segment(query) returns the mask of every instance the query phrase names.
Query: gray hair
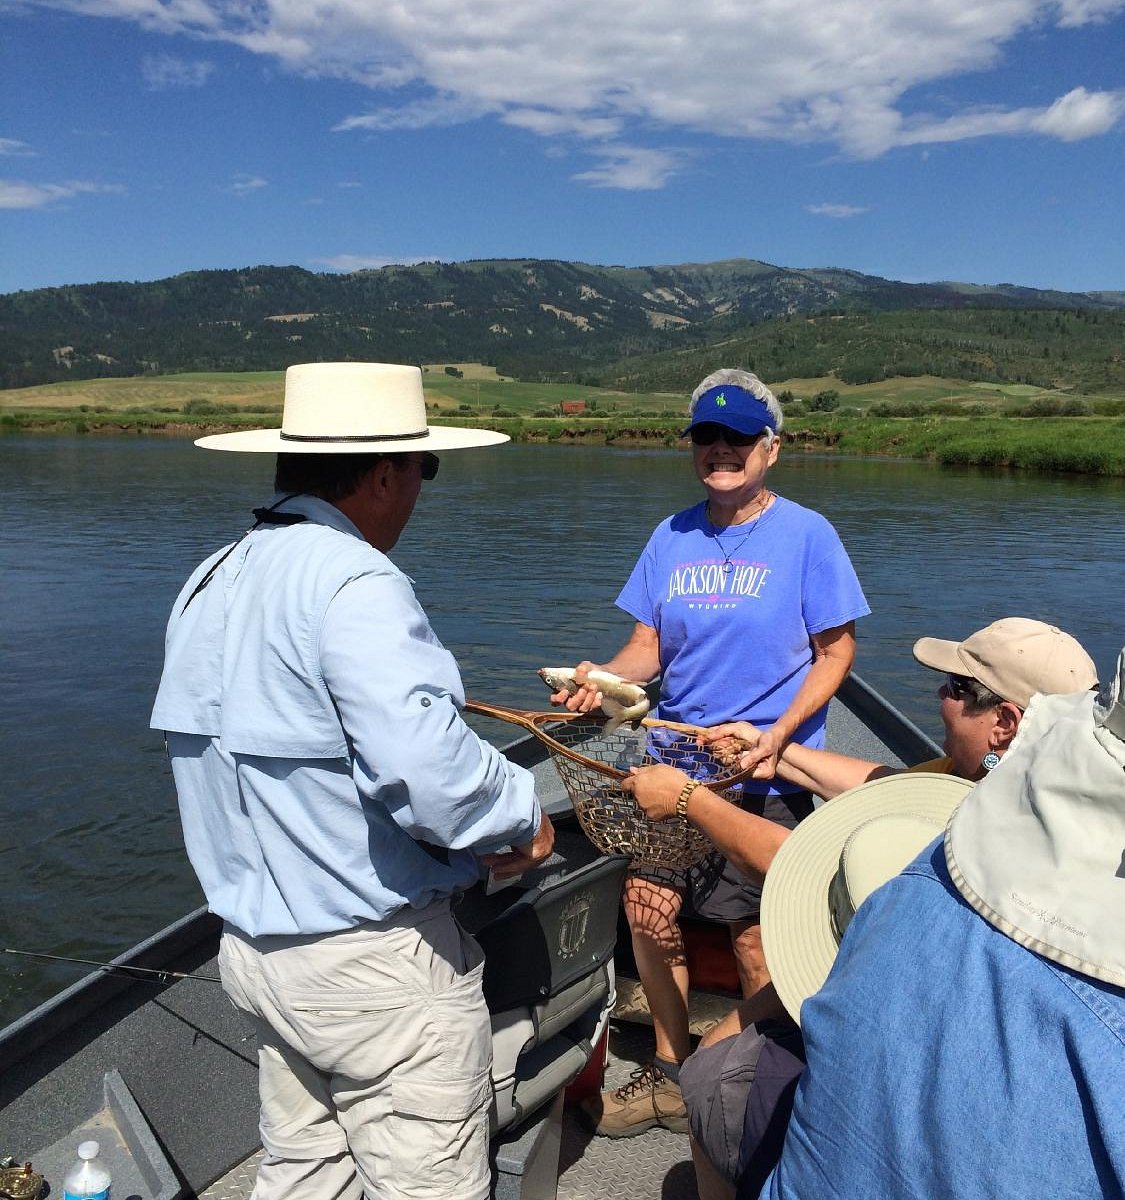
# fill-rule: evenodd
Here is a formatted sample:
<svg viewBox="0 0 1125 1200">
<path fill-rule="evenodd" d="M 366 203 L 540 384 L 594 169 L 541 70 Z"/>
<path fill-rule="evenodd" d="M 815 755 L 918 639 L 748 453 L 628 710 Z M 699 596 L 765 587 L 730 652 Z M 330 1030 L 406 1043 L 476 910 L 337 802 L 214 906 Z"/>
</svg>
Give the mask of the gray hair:
<svg viewBox="0 0 1125 1200">
<path fill-rule="evenodd" d="M 784 418 L 781 406 L 771 390 L 753 373 L 742 369 L 722 368 L 708 375 L 693 391 L 689 408 L 689 422 L 693 419 L 697 402 L 702 395 L 712 388 L 727 385 L 737 386 L 748 392 L 763 402 L 770 413 L 771 425 L 767 427 L 767 447 L 776 438 L 784 423 Z"/>
<path fill-rule="evenodd" d="M 965 677 L 964 689 L 967 694 L 967 699 L 964 710 L 969 715 L 978 715 L 1005 702 L 1003 697 L 994 692 L 974 677 Z"/>
</svg>

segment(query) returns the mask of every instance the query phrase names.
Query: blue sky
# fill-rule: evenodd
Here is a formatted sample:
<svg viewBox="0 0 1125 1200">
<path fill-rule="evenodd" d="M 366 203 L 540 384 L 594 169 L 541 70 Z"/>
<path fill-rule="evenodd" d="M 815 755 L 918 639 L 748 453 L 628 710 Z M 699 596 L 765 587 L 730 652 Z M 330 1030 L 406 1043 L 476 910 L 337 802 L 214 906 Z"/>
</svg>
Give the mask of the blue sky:
<svg viewBox="0 0 1125 1200">
<path fill-rule="evenodd" d="M 197 269 L 293 264 L 320 272 L 431 260 L 536 256 L 631 266 L 751 257 L 790 267 L 838 266 L 909 281 L 1009 282 L 1070 290 L 1125 289 L 1125 241 L 1121 211 L 1125 134 L 1125 0 L 680 0 L 92 0 L 0 0 L 0 292 L 102 280 L 149 280 Z"/>
</svg>

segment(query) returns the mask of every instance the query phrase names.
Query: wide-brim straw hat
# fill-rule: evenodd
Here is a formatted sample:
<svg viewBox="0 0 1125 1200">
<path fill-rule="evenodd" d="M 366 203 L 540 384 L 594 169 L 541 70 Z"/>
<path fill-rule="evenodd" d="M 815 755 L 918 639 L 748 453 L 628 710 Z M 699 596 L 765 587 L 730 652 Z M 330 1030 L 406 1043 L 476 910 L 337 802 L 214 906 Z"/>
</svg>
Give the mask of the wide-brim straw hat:
<svg viewBox="0 0 1125 1200">
<path fill-rule="evenodd" d="M 884 777 L 855 787 L 819 807 L 786 838 L 766 873 L 761 903 L 761 922 L 765 956 L 773 983 L 789 1015 L 799 1023 L 801 1004 L 821 988 L 834 962 L 843 930 L 856 910 L 870 894 L 900 872 L 929 844 L 940 837 L 953 812 L 973 786 L 970 782 L 944 773 L 914 772 Z"/>
<path fill-rule="evenodd" d="M 209 449 L 256 453 L 342 454 L 431 452 L 495 445 L 509 440 L 508 435 L 491 430 L 428 425 L 420 368 L 412 366 L 359 362 L 330 362 L 293 365 L 286 370 L 282 426 L 275 429 L 258 429 L 211 435 L 198 439 L 194 444 Z"/>
</svg>

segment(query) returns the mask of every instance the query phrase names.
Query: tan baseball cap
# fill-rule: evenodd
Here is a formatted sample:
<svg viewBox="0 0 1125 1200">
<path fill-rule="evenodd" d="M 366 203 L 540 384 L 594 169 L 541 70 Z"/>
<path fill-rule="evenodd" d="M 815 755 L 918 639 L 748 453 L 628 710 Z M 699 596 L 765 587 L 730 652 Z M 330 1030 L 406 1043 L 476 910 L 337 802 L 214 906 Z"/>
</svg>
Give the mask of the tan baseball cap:
<svg viewBox="0 0 1125 1200">
<path fill-rule="evenodd" d="M 1034 694 L 1068 694 L 1089 690 L 1097 684 L 1097 674 L 1093 661 L 1076 639 L 1056 627 L 1029 618 L 1005 617 L 974 633 L 961 642 L 923 637 L 913 645 L 913 656 L 923 665 L 942 672 L 968 676 L 977 680 L 996 694 L 1025 710 Z"/>
</svg>

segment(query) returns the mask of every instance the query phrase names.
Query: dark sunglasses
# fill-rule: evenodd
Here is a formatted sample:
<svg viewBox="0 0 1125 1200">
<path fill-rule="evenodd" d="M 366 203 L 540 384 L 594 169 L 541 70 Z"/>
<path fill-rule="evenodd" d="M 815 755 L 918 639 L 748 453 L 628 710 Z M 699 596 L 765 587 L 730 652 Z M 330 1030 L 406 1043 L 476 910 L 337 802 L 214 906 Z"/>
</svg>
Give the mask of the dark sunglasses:
<svg viewBox="0 0 1125 1200">
<path fill-rule="evenodd" d="M 949 673 L 947 677 L 946 686 L 950 696 L 955 700 L 960 701 L 972 696 L 972 686 L 975 681 L 970 677 Z"/>
<path fill-rule="evenodd" d="M 440 461 L 437 455 L 429 452 L 423 452 L 420 457 L 420 473 L 423 480 L 427 481 L 431 481 L 436 478 L 439 469 Z"/>
<path fill-rule="evenodd" d="M 731 447 L 741 448 L 751 446 L 761 438 L 762 432 L 746 434 L 717 423 L 704 423 L 693 427 L 689 431 L 692 443 L 697 446 L 710 446 L 721 440 Z"/>
</svg>

